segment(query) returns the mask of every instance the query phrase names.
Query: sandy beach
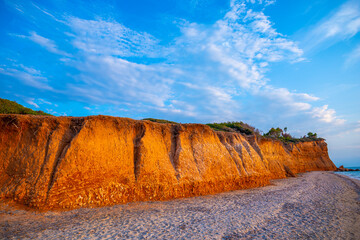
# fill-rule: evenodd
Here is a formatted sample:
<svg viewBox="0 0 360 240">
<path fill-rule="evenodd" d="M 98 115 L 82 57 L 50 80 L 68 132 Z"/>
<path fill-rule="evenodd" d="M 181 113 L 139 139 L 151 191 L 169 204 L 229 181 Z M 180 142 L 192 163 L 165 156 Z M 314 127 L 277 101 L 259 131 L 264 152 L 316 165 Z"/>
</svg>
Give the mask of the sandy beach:
<svg viewBox="0 0 360 240">
<path fill-rule="evenodd" d="M 0 210 L 0 239 L 171 239 L 360 239 L 360 181 L 352 179 L 329 172 L 308 172 L 297 177 L 272 181 L 272 185 L 260 188 L 223 193 L 215 195 L 182 199 L 164 202 L 142 202 L 92 209 L 80 209 L 64 212 L 39 212 L 20 210 L 2 204 Z"/>
</svg>

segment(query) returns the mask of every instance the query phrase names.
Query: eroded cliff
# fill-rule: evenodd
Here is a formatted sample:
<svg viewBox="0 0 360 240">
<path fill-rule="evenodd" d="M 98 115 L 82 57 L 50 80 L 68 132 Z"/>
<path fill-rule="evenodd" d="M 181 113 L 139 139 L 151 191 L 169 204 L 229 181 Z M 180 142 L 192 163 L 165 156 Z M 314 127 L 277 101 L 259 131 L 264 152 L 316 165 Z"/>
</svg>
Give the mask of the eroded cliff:
<svg viewBox="0 0 360 240">
<path fill-rule="evenodd" d="M 161 200 L 209 194 L 238 189 L 267 185 L 270 179 L 291 176 L 300 172 L 318 170 L 335 170 L 336 168 L 328 156 L 326 142 L 316 141 L 285 145 L 281 142 L 267 139 L 257 139 L 253 136 L 247 138 L 237 133 L 215 132 L 206 125 L 196 124 L 164 124 L 105 116 L 94 116 L 81 118 L 13 115 L 0 115 L 0 198 L 40 209 L 70 208 L 100 206 L 136 201 Z"/>
</svg>

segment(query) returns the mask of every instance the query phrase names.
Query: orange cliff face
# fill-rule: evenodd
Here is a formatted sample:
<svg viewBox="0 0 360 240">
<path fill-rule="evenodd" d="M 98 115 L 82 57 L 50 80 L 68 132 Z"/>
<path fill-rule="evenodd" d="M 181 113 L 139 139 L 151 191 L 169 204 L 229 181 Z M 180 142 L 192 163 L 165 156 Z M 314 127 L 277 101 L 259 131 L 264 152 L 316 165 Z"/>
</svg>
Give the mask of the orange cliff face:
<svg viewBox="0 0 360 240">
<path fill-rule="evenodd" d="M 80 117 L 82 118 L 17 115 L 0 115 L 0 198 L 39 209 L 52 209 L 102 206 L 137 201 L 161 200 L 210 194 L 232 190 L 268 185 L 270 179 L 287 177 L 300 172 L 319 170 L 335 170 L 336 168 L 328 156 L 326 142 L 318 141 L 284 145 L 279 141 L 249 137 L 236 133 L 215 132 L 206 125 L 196 124 L 164 124 L 121 118 L 102 116 Z"/>
</svg>

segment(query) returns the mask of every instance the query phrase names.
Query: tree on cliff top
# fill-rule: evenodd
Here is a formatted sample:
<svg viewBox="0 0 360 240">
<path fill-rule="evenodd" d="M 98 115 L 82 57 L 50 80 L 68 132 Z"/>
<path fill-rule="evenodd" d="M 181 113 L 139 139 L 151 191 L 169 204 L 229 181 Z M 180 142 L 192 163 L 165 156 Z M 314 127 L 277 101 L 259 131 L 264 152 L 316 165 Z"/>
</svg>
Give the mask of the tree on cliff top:
<svg viewBox="0 0 360 240">
<path fill-rule="evenodd" d="M 19 104 L 14 101 L 12 101 L 5 99 L 0 98 L 0 114 L 22 114 L 41 115 L 51 115 L 42 111 L 35 111 L 29 108 L 27 108 Z"/>
<path fill-rule="evenodd" d="M 274 129 L 276 128 L 271 128 L 268 133 L 264 134 L 264 136 L 266 136 L 280 138 L 283 132 L 283 130 L 282 129 L 278 127 L 279 128 Z"/>
<path fill-rule="evenodd" d="M 307 135 L 308 138 L 315 138 L 316 140 L 317 137 L 317 133 L 315 133 L 309 132 Z"/>
</svg>

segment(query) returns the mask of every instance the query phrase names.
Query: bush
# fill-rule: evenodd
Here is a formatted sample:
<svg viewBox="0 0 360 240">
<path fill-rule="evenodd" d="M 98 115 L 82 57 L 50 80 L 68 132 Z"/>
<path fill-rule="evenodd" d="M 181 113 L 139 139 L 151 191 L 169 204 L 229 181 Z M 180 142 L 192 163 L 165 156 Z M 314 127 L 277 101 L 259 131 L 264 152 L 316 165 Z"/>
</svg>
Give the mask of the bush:
<svg viewBox="0 0 360 240">
<path fill-rule="evenodd" d="M 317 134 L 315 133 L 309 132 L 307 135 L 308 138 L 317 138 Z"/>
<path fill-rule="evenodd" d="M 205 124 L 209 126 L 214 130 L 216 131 L 235 132 L 242 133 L 247 135 L 251 135 L 260 131 L 256 129 L 255 128 L 245 123 L 241 122 L 224 122 L 222 123 L 213 123 Z"/>
<path fill-rule="evenodd" d="M 146 120 L 158 123 L 166 123 L 177 124 L 179 123 L 167 120 L 160 119 L 150 118 L 145 118 L 141 120 Z"/>
<path fill-rule="evenodd" d="M 274 129 L 276 128 L 271 128 L 268 133 L 264 134 L 264 136 L 268 136 L 278 138 L 280 138 L 283 132 L 283 130 L 278 127 L 279 128 Z"/>
<path fill-rule="evenodd" d="M 51 115 L 42 111 L 35 111 L 29 108 L 27 108 L 19 104 L 14 101 L 12 101 L 5 99 L 1 99 L 0 97 L 0 114 L 22 114 L 41 115 Z"/>
<path fill-rule="evenodd" d="M 302 138 L 297 138 L 293 137 L 288 133 L 287 132 L 287 127 L 284 128 L 284 131 L 278 127 L 279 128 L 271 128 L 268 133 L 267 133 L 262 136 L 269 138 L 273 138 L 278 139 L 286 143 L 291 142 L 293 143 L 310 141 L 321 140 L 325 140 L 322 138 L 318 138 L 316 133 L 309 132 L 307 136 L 303 136 Z"/>
</svg>

